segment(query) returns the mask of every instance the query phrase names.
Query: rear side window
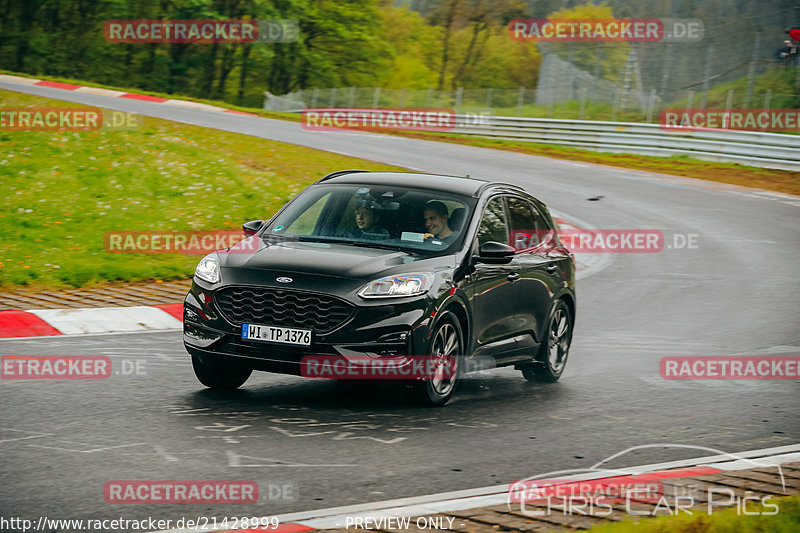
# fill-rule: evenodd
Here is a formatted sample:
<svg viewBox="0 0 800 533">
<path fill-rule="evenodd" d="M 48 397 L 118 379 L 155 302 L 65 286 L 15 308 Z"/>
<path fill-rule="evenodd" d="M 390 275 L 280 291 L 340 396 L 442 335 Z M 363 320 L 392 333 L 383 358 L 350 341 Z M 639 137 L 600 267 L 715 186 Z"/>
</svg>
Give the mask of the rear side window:
<svg viewBox="0 0 800 533">
<path fill-rule="evenodd" d="M 502 197 L 494 197 L 487 205 L 482 216 L 480 225 L 478 231 L 478 242 L 479 246 L 486 242 L 493 241 L 501 243 L 507 243 L 509 238 L 509 233 L 503 201 Z"/>
<path fill-rule="evenodd" d="M 509 245 L 514 247 L 518 251 L 532 249 L 553 236 L 544 217 L 535 206 L 526 200 L 516 197 L 507 198 L 510 226 Z"/>
</svg>

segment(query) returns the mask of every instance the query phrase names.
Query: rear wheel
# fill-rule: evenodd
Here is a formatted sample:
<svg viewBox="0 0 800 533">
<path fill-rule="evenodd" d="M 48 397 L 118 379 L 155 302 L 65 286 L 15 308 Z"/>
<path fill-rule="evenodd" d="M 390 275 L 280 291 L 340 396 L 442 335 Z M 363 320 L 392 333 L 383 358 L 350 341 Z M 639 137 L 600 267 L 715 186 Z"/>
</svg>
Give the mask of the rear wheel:
<svg viewBox="0 0 800 533">
<path fill-rule="evenodd" d="M 547 337 L 541 346 L 536 362 L 523 364 L 520 368 L 525 378 L 529 381 L 555 382 L 559 379 L 565 367 L 572 336 L 572 322 L 569 310 L 565 303 L 559 300 L 553 313 L 548 330 Z"/>
<path fill-rule="evenodd" d="M 217 361 L 211 360 L 204 363 L 197 355 L 192 355 L 192 363 L 196 377 L 204 385 L 212 389 L 223 390 L 232 390 L 236 389 L 245 383 L 252 373 L 252 369 L 244 366 L 236 362 L 222 361 Z"/>
<path fill-rule="evenodd" d="M 460 325 L 455 316 L 450 313 L 446 313 L 440 319 L 436 326 L 432 339 L 428 355 L 433 359 L 431 366 L 434 370 L 431 377 L 420 381 L 415 387 L 415 394 L 417 399 L 422 405 L 434 407 L 441 406 L 448 402 L 455 390 L 462 371 L 462 358 L 463 337 Z"/>
</svg>

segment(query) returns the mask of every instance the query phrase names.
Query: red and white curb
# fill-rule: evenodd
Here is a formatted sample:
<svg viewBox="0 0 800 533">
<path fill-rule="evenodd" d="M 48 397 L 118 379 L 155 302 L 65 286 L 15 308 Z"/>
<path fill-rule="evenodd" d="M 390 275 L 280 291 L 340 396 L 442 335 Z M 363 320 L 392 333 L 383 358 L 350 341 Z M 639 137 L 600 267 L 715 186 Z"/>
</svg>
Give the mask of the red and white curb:
<svg viewBox="0 0 800 533">
<path fill-rule="evenodd" d="M 172 106 L 236 114 L 251 116 L 259 116 L 255 114 L 223 108 L 203 103 L 134 93 L 64 83 L 10 75 L 0 75 L 0 82 L 16 83 L 25 85 L 46 87 L 82 93 L 86 93 L 104 96 L 124 98 L 163 104 Z"/>
<path fill-rule="evenodd" d="M 4 338 L 111 333 L 135 332 L 182 329 L 183 303 L 151 306 L 85 308 L 29 310 L 22 311 L 12 310 L 0 311 L 0 338 Z"/>
<path fill-rule="evenodd" d="M 486 487 L 364 504 L 288 514 L 277 516 L 284 533 L 294 532 L 345 528 L 348 518 L 352 524 L 355 519 L 372 519 L 423 516 L 507 504 L 509 485 L 495 485 Z M 646 474 L 648 480 L 673 479 L 730 471 L 773 466 L 779 468 L 783 463 L 800 461 L 800 443 L 780 447 L 729 454 L 715 455 L 675 461 L 624 468 L 624 473 L 632 478 Z M 605 479 L 620 480 L 620 470 L 608 470 L 574 475 L 558 476 L 561 481 L 587 481 L 600 482 Z M 267 531 L 267 529 L 170 529 L 150 533 L 185 533 L 189 531 L 223 532 L 240 531 Z M 266 520 L 274 517 L 262 517 Z"/>
</svg>

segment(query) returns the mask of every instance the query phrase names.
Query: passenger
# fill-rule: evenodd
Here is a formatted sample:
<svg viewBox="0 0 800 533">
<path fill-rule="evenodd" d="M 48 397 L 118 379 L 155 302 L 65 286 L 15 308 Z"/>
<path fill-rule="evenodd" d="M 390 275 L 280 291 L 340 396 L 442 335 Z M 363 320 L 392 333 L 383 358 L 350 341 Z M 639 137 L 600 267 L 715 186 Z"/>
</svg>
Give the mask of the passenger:
<svg viewBox="0 0 800 533">
<path fill-rule="evenodd" d="M 355 239 L 389 239 L 389 231 L 378 225 L 380 214 L 376 211 L 377 203 L 361 200 L 356 208 L 355 213 L 356 228 L 347 233 L 347 237 Z"/>
<path fill-rule="evenodd" d="M 448 244 L 454 240 L 458 232 L 453 232 L 448 225 L 448 210 L 445 204 L 437 200 L 427 202 L 424 212 L 424 222 L 427 233 L 424 234 L 424 239 L 435 239 L 439 241 L 443 244 Z"/>
</svg>

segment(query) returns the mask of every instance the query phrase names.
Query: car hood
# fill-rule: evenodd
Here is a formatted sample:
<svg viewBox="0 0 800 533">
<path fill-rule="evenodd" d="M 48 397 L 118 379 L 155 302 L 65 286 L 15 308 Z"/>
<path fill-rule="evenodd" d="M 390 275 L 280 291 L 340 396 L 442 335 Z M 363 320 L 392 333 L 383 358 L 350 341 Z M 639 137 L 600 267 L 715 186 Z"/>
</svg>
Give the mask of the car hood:
<svg viewBox="0 0 800 533">
<path fill-rule="evenodd" d="M 338 243 L 329 243 L 294 241 L 272 242 L 262 240 L 257 237 L 250 237 L 232 248 L 226 253 L 220 253 L 222 269 L 242 269 L 263 270 L 284 273 L 303 273 L 361 279 L 371 279 L 381 273 L 406 264 L 415 263 L 426 258 L 399 251 L 360 247 Z M 422 265 L 415 265 L 412 270 L 416 270 Z"/>
</svg>

